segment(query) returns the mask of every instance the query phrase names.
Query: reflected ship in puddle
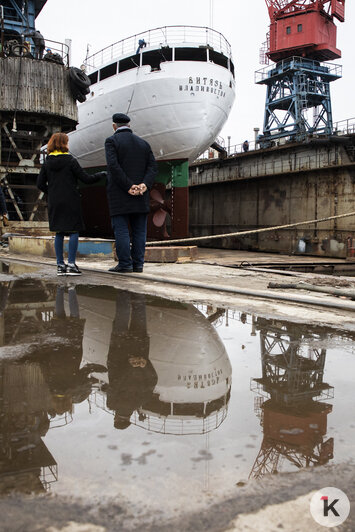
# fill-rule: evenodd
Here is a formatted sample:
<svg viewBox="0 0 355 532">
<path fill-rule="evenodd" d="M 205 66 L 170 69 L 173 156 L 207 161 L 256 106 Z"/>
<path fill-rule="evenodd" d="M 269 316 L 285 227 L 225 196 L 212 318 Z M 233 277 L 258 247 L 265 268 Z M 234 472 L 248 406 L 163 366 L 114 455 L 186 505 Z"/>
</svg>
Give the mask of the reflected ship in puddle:
<svg viewBox="0 0 355 532">
<path fill-rule="evenodd" d="M 306 333 L 301 325 L 279 322 L 258 318 L 256 322 L 256 330 L 260 331 L 262 370 L 262 377 L 253 379 L 251 387 L 258 395 L 255 401 L 255 410 L 260 420 L 263 431 L 263 439 L 260 450 L 249 477 L 261 478 L 264 474 L 281 472 L 282 462 L 286 460 L 295 468 L 323 465 L 333 458 L 333 438 L 326 439 L 328 414 L 332 411 L 332 405 L 321 401 L 333 398 L 333 387 L 323 381 L 326 350 L 318 345 L 324 341 L 325 335 L 310 327 Z"/>
<path fill-rule="evenodd" d="M 122 291 L 116 292 L 115 299 L 96 298 L 94 306 L 92 300 L 93 294 L 85 295 L 80 291 L 79 298 L 81 313 L 86 319 L 84 334 L 84 347 L 85 357 L 89 362 L 107 366 L 107 374 L 96 375 L 102 382 L 101 391 L 106 391 L 107 402 L 102 394 L 102 407 L 114 411 L 114 426 L 122 430 L 132 424 L 154 432 L 176 434 L 202 434 L 217 428 L 225 419 L 230 396 L 232 368 L 224 346 L 213 326 L 194 306 Z M 96 403 L 100 404 L 100 391 L 95 396 Z M 99 321 L 102 328 L 99 334 L 96 326 Z"/>
<path fill-rule="evenodd" d="M 19 280 L 0 284 L 0 453 L 0 493 L 5 494 L 14 490 L 26 492 L 38 492 L 46 490 L 59 477 L 56 461 L 42 440 L 49 430 L 66 425 L 72 421 L 74 404 L 80 403 L 90 397 L 99 406 L 114 414 L 114 427 L 122 430 L 133 424 L 155 432 L 178 434 L 202 434 L 217 428 L 226 417 L 231 385 L 231 366 L 224 346 L 212 325 L 195 307 L 104 287 L 78 287 L 79 297 L 74 288 L 28 280 Z"/>
</svg>

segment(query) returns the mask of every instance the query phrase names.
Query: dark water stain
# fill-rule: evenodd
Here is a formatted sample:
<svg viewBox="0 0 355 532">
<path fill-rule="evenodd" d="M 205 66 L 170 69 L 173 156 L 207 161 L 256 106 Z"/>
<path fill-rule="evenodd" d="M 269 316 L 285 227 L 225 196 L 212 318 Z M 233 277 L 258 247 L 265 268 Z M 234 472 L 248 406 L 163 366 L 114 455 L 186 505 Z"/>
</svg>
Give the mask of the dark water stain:
<svg viewBox="0 0 355 532">
<path fill-rule="evenodd" d="M 213 459 L 213 455 L 209 452 L 203 449 L 202 448 L 199 452 L 199 455 L 201 456 L 191 458 L 191 461 L 195 462 L 211 460 Z"/>
</svg>

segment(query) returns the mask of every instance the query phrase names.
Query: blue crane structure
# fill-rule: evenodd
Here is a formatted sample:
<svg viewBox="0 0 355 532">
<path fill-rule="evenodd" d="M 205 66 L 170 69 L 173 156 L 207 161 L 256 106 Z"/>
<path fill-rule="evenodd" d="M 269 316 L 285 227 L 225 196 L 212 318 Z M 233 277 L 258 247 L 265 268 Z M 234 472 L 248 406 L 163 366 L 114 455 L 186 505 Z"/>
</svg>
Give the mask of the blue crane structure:
<svg viewBox="0 0 355 532">
<path fill-rule="evenodd" d="M 342 74 L 340 65 L 323 62 L 341 58 L 341 52 L 336 47 L 336 26 L 333 19 L 344 22 L 345 0 L 265 0 L 269 12 L 270 26 L 265 45 L 265 58 L 277 63 L 269 70 L 265 68 L 256 72 L 255 83 L 267 85 L 267 91 L 263 129 L 263 133 L 258 140 L 261 147 L 267 147 L 279 142 L 282 137 L 300 142 L 311 135 L 332 135 L 333 129 L 330 89 L 330 82 L 340 78 Z"/>
<path fill-rule="evenodd" d="M 1 12 L 2 10 L 1 16 L 3 20 L 5 32 L 13 37 L 20 36 L 26 31 L 35 29 L 35 20 L 48 0 L 1 0 L 0 6 Z"/>
<path fill-rule="evenodd" d="M 1 32 L 0 55 L 2 58 L 6 55 L 22 55 L 27 52 L 29 53 L 36 47 L 36 37 L 33 39 L 36 30 L 35 25 L 36 18 L 48 0 L 0 0 L 0 28 Z M 41 34 L 38 35 L 42 38 Z"/>
</svg>

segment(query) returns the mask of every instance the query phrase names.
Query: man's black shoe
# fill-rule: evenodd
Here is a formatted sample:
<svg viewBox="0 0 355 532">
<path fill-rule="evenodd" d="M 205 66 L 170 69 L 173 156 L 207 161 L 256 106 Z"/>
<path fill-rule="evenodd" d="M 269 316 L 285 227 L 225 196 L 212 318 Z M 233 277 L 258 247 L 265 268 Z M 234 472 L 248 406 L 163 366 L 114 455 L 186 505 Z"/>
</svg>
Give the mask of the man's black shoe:
<svg viewBox="0 0 355 532">
<path fill-rule="evenodd" d="M 132 268 L 123 268 L 118 265 L 116 265 L 116 266 L 109 269 L 108 271 L 112 272 L 123 273 L 132 273 Z"/>
<path fill-rule="evenodd" d="M 133 272 L 138 273 L 142 273 L 143 271 L 143 267 L 133 267 Z"/>
</svg>

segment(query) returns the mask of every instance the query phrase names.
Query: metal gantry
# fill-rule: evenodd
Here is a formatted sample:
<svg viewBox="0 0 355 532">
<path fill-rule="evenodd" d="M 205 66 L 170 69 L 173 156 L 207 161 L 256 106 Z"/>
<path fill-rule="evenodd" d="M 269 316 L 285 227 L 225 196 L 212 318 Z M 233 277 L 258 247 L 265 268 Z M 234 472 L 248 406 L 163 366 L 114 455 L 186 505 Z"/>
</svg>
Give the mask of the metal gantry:
<svg viewBox="0 0 355 532">
<path fill-rule="evenodd" d="M 256 73 L 256 83 L 267 85 L 263 131 L 258 140 L 261 147 L 270 147 L 286 136 L 289 140 L 301 141 L 312 134 L 331 136 L 333 129 L 330 90 L 329 83 L 341 77 L 341 67 L 320 62 L 341 57 L 341 52 L 336 47 L 336 28 L 334 18 L 344 22 L 345 0 L 266 0 L 270 18 L 270 28 L 261 56 L 277 63 L 269 70 L 261 70 Z"/>
<path fill-rule="evenodd" d="M 328 462 L 333 456 L 333 438 L 325 439 L 327 428 L 327 416 L 332 410 L 332 406 L 319 400 L 333 398 L 333 387 L 323 381 L 326 351 L 321 345 L 324 337 L 316 331 L 306 332 L 298 325 L 266 320 L 258 318 L 256 328 L 260 333 L 262 368 L 262 377 L 253 379 L 250 388 L 258 394 L 255 401 L 255 411 L 263 428 L 263 439 L 260 450 L 253 465 L 250 477 L 259 478 L 269 473 L 278 473 L 285 459 L 296 468 L 320 465 Z"/>
<path fill-rule="evenodd" d="M 262 147 L 268 147 L 272 141 L 276 141 L 285 137 L 290 137 L 297 141 L 301 141 L 308 135 L 316 133 L 326 135 L 331 135 L 333 131 L 333 123 L 330 90 L 330 82 L 341 78 L 341 65 L 330 65 L 314 60 L 309 60 L 298 57 L 294 57 L 281 61 L 265 75 L 265 69 L 256 73 L 257 83 L 267 85 L 267 90 L 263 130 L 263 134 L 259 138 L 259 142 Z"/>
</svg>

